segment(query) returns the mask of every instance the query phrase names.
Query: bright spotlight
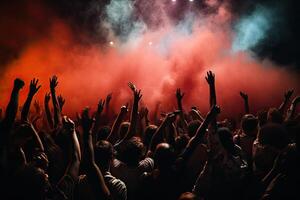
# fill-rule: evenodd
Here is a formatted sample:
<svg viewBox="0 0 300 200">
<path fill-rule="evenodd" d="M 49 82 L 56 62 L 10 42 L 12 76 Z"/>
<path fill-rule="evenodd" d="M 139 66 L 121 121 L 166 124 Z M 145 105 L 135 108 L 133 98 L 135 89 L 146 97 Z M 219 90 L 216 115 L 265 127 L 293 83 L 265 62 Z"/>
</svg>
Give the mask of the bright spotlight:
<svg viewBox="0 0 300 200">
<path fill-rule="evenodd" d="M 176 2 L 176 0 L 171 0 L 172 2 Z"/>
<path fill-rule="evenodd" d="M 115 44 L 113 43 L 115 42 L 111 41 L 108 43 L 112 46 Z"/>
<path fill-rule="evenodd" d="M 195 0 L 190 0 L 188 1 L 193 2 Z"/>
<path fill-rule="evenodd" d="M 148 45 L 151 46 L 153 46 L 151 45 L 153 44 L 151 40 L 149 43 L 148 41 Z"/>
</svg>

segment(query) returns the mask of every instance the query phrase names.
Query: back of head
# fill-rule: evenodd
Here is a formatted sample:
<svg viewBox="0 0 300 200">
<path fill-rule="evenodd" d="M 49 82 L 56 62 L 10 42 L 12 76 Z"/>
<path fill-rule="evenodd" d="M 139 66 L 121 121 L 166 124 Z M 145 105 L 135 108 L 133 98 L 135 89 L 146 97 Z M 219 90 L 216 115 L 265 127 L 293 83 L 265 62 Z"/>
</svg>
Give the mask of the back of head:
<svg viewBox="0 0 300 200">
<path fill-rule="evenodd" d="M 188 133 L 189 137 L 193 137 L 196 133 L 201 124 L 202 123 L 198 120 L 194 120 L 190 122 L 189 121 L 188 128 Z"/>
<path fill-rule="evenodd" d="M 121 153 L 120 151 L 121 160 L 130 166 L 136 166 L 142 158 L 144 150 L 144 146 L 140 138 L 136 137 L 134 137 L 130 139 L 123 142 L 120 149 Z"/>
<path fill-rule="evenodd" d="M 254 115 L 250 114 L 245 114 L 247 115 L 244 115 L 241 121 L 241 127 L 243 131 L 246 135 L 255 136 L 256 136 L 257 128 L 258 124 L 258 120 L 257 119 Z"/>
<path fill-rule="evenodd" d="M 233 141 L 233 137 L 231 132 L 228 128 L 222 127 L 217 130 L 217 133 L 219 137 L 221 143 L 225 150 L 232 155 L 235 155 L 236 153 L 235 145 Z"/>
<path fill-rule="evenodd" d="M 108 170 L 111 160 L 113 159 L 114 151 L 113 147 L 111 143 L 105 140 L 101 140 L 97 142 L 94 149 L 95 155 L 95 160 L 97 165 L 105 169 L 106 170 Z"/>
<path fill-rule="evenodd" d="M 267 120 L 268 122 L 281 124 L 283 121 L 283 117 L 282 115 L 277 108 L 270 108 L 268 112 Z"/>
<path fill-rule="evenodd" d="M 111 129 L 109 126 L 102 126 L 97 133 L 96 137 L 96 141 L 104 140 L 109 136 Z"/>
<path fill-rule="evenodd" d="M 154 153 L 154 159 L 156 166 L 157 164 L 158 169 L 162 170 L 166 170 L 170 169 L 174 161 L 175 155 L 174 157 L 174 152 L 168 143 L 161 143 L 159 144 L 158 144 Z"/>
<path fill-rule="evenodd" d="M 260 129 L 257 138 L 258 142 L 262 145 L 268 145 L 272 147 L 280 150 L 284 148 L 288 145 L 289 141 L 288 142 L 288 137 L 287 133 L 285 129 L 282 125 L 273 123 L 268 123 L 270 124 L 267 124 Z"/>
</svg>

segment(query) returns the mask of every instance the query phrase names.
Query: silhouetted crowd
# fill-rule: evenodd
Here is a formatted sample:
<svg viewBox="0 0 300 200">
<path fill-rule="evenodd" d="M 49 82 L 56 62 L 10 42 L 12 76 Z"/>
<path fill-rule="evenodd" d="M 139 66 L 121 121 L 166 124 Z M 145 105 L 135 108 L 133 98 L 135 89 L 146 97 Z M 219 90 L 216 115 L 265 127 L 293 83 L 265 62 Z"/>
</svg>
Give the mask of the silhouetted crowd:
<svg viewBox="0 0 300 200">
<path fill-rule="evenodd" d="M 110 105 L 112 94 L 107 95 L 106 99 L 100 100 L 96 112 L 91 112 L 89 108 L 84 108 L 82 112 L 72 119 L 62 114 L 65 99 L 56 93 L 58 82 L 57 76 L 50 77 L 50 92 L 46 94 L 42 105 L 37 101 L 32 102 L 40 87 L 36 78 L 30 82 L 27 99 L 19 109 L 19 94 L 25 83 L 20 79 L 15 79 L 10 99 L 5 111 L 0 113 L 0 147 L 1 199 L 24 200 L 56 199 L 69 200 L 84 199 L 145 200 L 246 199 L 300 199 L 300 148 L 300 116 L 297 112 L 297 106 L 300 102 L 300 96 L 293 98 L 293 90 L 284 93 L 282 105 L 251 115 L 247 93 L 240 92 L 241 100 L 244 104 L 245 112 L 239 122 L 232 119 L 218 120 L 218 114 L 223 111 L 217 104 L 215 84 L 215 76 L 210 70 L 205 77 L 210 91 L 209 103 L 210 109 L 207 114 L 202 115 L 197 107 L 193 106 L 188 110 L 183 109 L 184 93 L 178 88 L 173 98 L 177 103 L 177 109 L 168 113 L 160 113 L 160 103 L 151 112 L 145 107 L 138 107 L 143 94 L 131 81 L 127 84 L 132 93 L 132 104 L 123 106 L 115 114 Z M 67 103 L 73 103 L 70 98 Z"/>
</svg>

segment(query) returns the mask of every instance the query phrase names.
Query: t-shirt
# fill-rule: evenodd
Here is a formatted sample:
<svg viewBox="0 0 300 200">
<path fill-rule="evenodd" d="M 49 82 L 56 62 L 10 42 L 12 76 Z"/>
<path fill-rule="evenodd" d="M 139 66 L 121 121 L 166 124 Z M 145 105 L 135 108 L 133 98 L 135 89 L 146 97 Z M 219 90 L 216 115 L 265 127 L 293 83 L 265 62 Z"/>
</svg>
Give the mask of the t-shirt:
<svg viewBox="0 0 300 200">
<path fill-rule="evenodd" d="M 141 176 L 142 176 L 144 172 L 150 172 L 153 170 L 154 166 L 154 162 L 152 158 L 144 158 L 146 159 L 140 161 L 138 165 L 135 167 L 131 167 L 120 161 L 121 160 L 114 159 L 113 164 L 111 168 L 111 171 L 112 175 L 122 180 L 126 185 L 128 193 L 127 192 L 128 198 L 129 199 L 133 199 L 139 188 L 141 180 Z"/>
</svg>

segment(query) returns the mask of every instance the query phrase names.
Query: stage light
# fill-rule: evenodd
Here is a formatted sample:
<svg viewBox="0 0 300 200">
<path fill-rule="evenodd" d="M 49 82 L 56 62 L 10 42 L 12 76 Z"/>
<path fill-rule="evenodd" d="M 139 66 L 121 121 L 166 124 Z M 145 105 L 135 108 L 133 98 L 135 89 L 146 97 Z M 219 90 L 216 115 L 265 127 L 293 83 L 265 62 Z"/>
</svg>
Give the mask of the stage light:
<svg viewBox="0 0 300 200">
<path fill-rule="evenodd" d="M 176 0 L 172 0 L 172 2 L 176 2 Z"/>
<path fill-rule="evenodd" d="M 188 1 L 193 2 L 195 0 L 190 0 Z"/>
<path fill-rule="evenodd" d="M 113 43 L 115 42 L 111 41 L 108 43 L 112 46 L 115 44 Z"/>
<path fill-rule="evenodd" d="M 151 45 L 153 44 L 151 40 L 149 43 L 148 41 L 148 45 L 151 46 L 153 46 Z"/>
</svg>

